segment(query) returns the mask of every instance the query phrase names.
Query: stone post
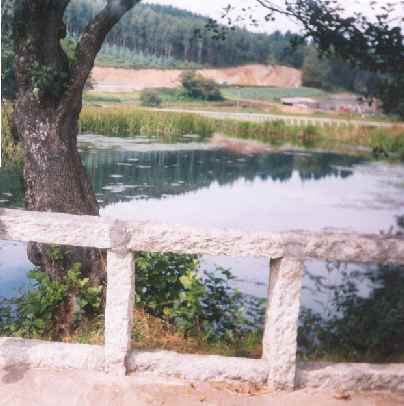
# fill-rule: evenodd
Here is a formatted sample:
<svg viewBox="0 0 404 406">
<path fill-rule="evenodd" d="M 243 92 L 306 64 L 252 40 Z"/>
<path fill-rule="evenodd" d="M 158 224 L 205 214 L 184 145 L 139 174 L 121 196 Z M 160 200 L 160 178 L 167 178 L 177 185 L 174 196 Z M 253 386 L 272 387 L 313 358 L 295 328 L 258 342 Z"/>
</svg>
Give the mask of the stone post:
<svg viewBox="0 0 404 406">
<path fill-rule="evenodd" d="M 268 294 L 268 301 L 265 328 L 263 342 L 263 358 L 268 361 L 269 367 L 268 385 L 270 390 L 293 390 L 295 385 L 297 338 L 298 320 L 300 304 L 300 293 L 304 268 L 304 260 L 299 260 L 286 258 L 270 259 L 270 272 Z"/>
<path fill-rule="evenodd" d="M 130 237 L 125 223 L 116 219 L 110 228 L 110 239 L 112 248 L 107 253 L 107 286 L 105 316 L 105 368 L 107 372 L 116 375 L 125 375 L 127 372 L 127 360 L 130 349 L 133 320 L 135 280 L 134 257 L 128 248 L 128 244 Z"/>
<path fill-rule="evenodd" d="M 107 287 L 105 317 L 105 362 L 106 372 L 116 375 L 126 375 L 127 371 L 127 359 L 130 349 L 133 320 L 135 279 L 133 254 L 128 251 L 119 251 L 109 250 L 107 256 Z"/>
</svg>

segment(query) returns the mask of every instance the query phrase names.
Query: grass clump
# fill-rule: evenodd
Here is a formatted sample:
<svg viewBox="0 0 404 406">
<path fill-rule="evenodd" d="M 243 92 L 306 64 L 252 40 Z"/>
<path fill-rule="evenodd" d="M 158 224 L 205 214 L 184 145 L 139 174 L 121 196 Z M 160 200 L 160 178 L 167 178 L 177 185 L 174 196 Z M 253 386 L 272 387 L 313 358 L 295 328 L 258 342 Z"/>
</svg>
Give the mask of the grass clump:
<svg viewBox="0 0 404 406">
<path fill-rule="evenodd" d="M 262 123 L 248 122 L 239 122 L 231 120 L 216 120 L 218 131 L 228 136 L 245 139 L 258 140 L 276 146 L 280 146 L 283 144 L 290 144 L 310 148 L 343 149 L 348 145 L 366 147 L 378 157 L 396 160 L 404 160 L 404 127 L 383 128 L 350 126 L 344 127 L 327 126 L 323 127 L 316 126 L 312 124 L 306 125 L 290 125 L 281 120 L 270 121 Z"/>
<path fill-rule="evenodd" d="M 306 87 L 292 88 L 264 87 L 233 87 L 224 87 L 222 91 L 225 97 L 231 98 L 267 101 L 274 101 L 284 97 L 317 97 L 326 95 L 327 93 L 319 89 Z"/>
<path fill-rule="evenodd" d="M 262 123 L 243 121 L 224 120 L 226 121 L 217 121 L 217 125 L 220 131 L 225 135 L 243 139 L 247 139 L 258 140 L 272 145 L 276 147 L 285 144 L 289 144 L 298 145 L 306 147 L 312 147 L 321 143 L 323 139 L 323 133 L 316 127 L 311 125 L 305 126 L 294 126 L 288 125 L 282 120 L 269 121 Z"/>
<path fill-rule="evenodd" d="M 158 107 L 161 105 L 162 101 L 157 91 L 153 89 L 145 89 L 141 92 L 140 97 L 140 102 L 142 106 L 149 107 Z"/>
<path fill-rule="evenodd" d="M 12 130 L 12 115 L 13 109 L 11 105 L 7 103 L 2 103 L 1 110 L 1 140 L 2 164 L 6 166 L 15 166 L 22 167 L 23 161 L 23 149 L 21 144 L 17 143 L 13 135 Z"/>
<path fill-rule="evenodd" d="M 389 153 L 393 152 L 400 160 L 404 160 L 404 130 L 398 128 L 392 131 L 389 131 L 389 134 L 386 134 L 386 130 L 382 129 L 379 129 L 371 134 L 371 141 L 370 141 L 373 153 L 377 157 L 388 157 Z M 390 135 L 391 132 L 396 133 L 395 137 Z"/>
<path fill-rule="evenodd" d="M 322 127 L 311 124 L 307 125 L 290 125 L 281 120 L 261 122 L 244 121 L 225 119 L 221 120 L 202 116 L 196 113 L 187 113 L 156 111 L 123 106 L 118 108 L 89 106 L 83 109 L 80 120 L 82 132 L 93 133 L 109 136 L 131 137 L 142 136 L 158 137 L 168 139 L 178 137 L 187 134 L 197 134 L 203 138 L 209 137 L 216 133 L 221 133 L 227 136 L 261 141 L 276 146 L 287 144 L 312 148 L 340 149 L 349 145 L 366 147 L 375 151 L 375 155 L 387 158 L 404 160 L 404 127 L 400 126 L 389 128 L 362 127 L 356 126 L 336 127 L 331 125 Z"/>
<path fill-rule="evenodd" d="M 208 120 L 195 114 L 187 113 L 156 112 L 147 110 L 125 107 L 119 109 L 113 108 L 86 107 L 82 112 L 80 119 L 81 131 L 84 133 L 95 133 L 100 135 L 126 137 L 131 136 L 146 136 L 167 138 L 180 136 L 188 134 L 198 134 L 203 138 L 214 134 L 214 128 L 212 120 Z"/>
<path fill-rule="evenodd" d="M 95 91 L 91 90 L 84 93 L 83 100 L 86 105 L 109 104 L 121 105 L 122 104 L 136 104 L 139 102 L 140 92 L 136 91 L 128 92 L 105 92 Z"/>
</svg>

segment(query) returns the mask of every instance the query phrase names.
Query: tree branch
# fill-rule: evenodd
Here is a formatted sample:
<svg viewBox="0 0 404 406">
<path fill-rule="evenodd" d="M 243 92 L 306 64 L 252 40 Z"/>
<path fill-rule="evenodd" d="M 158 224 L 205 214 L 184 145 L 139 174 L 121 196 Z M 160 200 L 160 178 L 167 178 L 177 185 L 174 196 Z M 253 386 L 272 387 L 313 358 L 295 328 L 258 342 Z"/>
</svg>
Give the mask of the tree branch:
<svg viewBox="0 0 404 406">
<path fill-rule="evenodd" d="M 278 14 L 283 15 L 289 17 L 295 17 L 295 15 L 289 10 L 286 9 L 288 8 L 283 8 L 272 2 L 268 0 L 256 0 L 257 3 L 268 10 L 270 14 Z"/>
<path fill-rule="evenodd" d="M 386 4 L 375 16 L 375 21 L 363 14 L 358 12 L 346 17 L 343 9 L 338 0 L 283 0 L 284 7 L 279 6 L 270 0 L 254 0 L 269 11 L 269 16 L 282 15 L 291 17 L 302 26 L 305 38 L 311 38 L 318 48 L 321 54 L 334 55 L 356 67 L 378 73 L 403 74 L 404 70 L 403 58 L 404 48 L 402 28 L 399 24 L 391 26 L 390 22 L 394 16 L 394 11 L 397 4 Z"/>
<path fill-rule="evenodd" d="M 58 10 L 58 14 L 62 16 L 62 18 L 67 7 L 71 0 L 50 0 L 53 7 L 54 7 Z"/>
<path fill-rule="evenodd" d="M 101 48 L 106 36 L 114 26 L 122 17 L 122 16 L 142 0 L 108 0 L 107 4 L 103 10 L 99 12 L 87 26 L 81 36 L 76 49 L 76 61 L 72 68 L 70 82 L 64 96 L 61 101 L 59 108 L 62 114 L 67 110 L 74 105 L 78 98 L 81 100 L 83 89 L 93 67 L 96 56 Z M 81 106 L 81 102 L 78 110 L 77 115 L 79 113 Z"/>
</svg>

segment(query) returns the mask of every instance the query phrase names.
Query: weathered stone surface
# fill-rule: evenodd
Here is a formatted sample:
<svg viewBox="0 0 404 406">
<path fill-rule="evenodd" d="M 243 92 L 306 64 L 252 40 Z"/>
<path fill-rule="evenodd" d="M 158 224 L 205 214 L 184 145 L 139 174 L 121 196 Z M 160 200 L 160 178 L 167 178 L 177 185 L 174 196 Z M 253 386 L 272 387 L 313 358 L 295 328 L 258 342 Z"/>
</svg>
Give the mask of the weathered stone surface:
<svg viewBox="0 0 404 406">
<path fill-rule="evenodd" d="M 71 215 L 61 213 L 39 212 L 33 212 L 20 210 L 0 209 L 0 239 L 28 242 L 32 241 L 35 242 L 51 244 L 68 245 L 84 247 L 109 248 L 112 246 L 110 239 L 110 230 L 113 225 L 113 221 L 103 217 Z"/>
<path fill-rule="evenodd" d="M 133 254 L 129 252 L 115 251 L 108 251 L 107 262 L 107 290 L 105 316 L 105 352 L 106 368 L 107 372 L 117 375 L 125 375 L 127 356 L 130 348 L 134 300 L 135 279 Z"/>
<path fill-rule="evenodd" d="M 39 368 L 71 369 L 100 370 L 104 370 L 104 347 L 95 345 L 73 344 L 50 342 L 35 340 L 27 340 L 16 338 L 10 338 L 4 337 L 0 339 L 0 368 L 5 368 L 13 366 Z"/>
<path fill-rule="evenodd" d="M 269 362 L 269 369 L 268 384 L 271 390 L 292 390 L 295 385 L 297 339 L 298 320 L 300 303 L 300 294 L 302 281 L 304 270 L 304 264 L 302 260 L 295 260 L 287 258 L 271 259 L 270 264 L 270 273 L 268 295 L 268 301 L 265 328 L 263 342 L 263 358 Z"/>
<path fill-rule="evenodd" d="M 137 371 L 150 372 L 160 375 L 180 377 L 185 379 L 201 381 L 242 381 L 262 384 L 266 381 L 268 373 L 268 363 L 264 360 L 208 355 L 182 354 L 168 351 L 143 352 L 133 351 L 130 356 L 128 366 L 131 371 Z"/>
<path fill-rule="evenodd" d="M 297 373 L 297 386 L 308 388 L 331 389 L 340 388 L 346 390 L 390 390 L 394 392 L 400 392 L 404 393 L 404 363 L 390 364 L 343 363 L 332 364 L 326 363 L 305 363 L 298 366 Z"/>
<path fill-rule="evenodd" d="M 0 368 L 12 365 L 28 365 L 32 367 L 99 369 L 106 367 L 107 371 L 119 375 L 125 374 L 128 368 L 184 377 L 199 380 L 236 380 L 262 382 L 267 379 L 271 389 L 292 389 L 295 382 L 296 337 L 303 262 L 306 257 L 357 262 L 404 263 L 404 238 L 379 235 L 365 235 L 343 232 L 307 232 L 301 231 L 281 233 L 246 233 L 234 231 L 204 231 L 187 227 L 137 222 L 124 223 L 106 218 L 0 209 L 0 239 L 4 239 L 66 245 L 108 248 L 108 280 L 105 322 L 105 347 L 77 345 L 5 338 L 0 339 Z M 136 251 L 173 252 L 193 254 L 243 256 L 263 256 L 282 259 L 272 259 L 266 329 L 264 339 L 264 360 L 255 360 L 209 356 L 183 355 L 165 352 L 143 353 L 132 353 L 128 361 L 133 311 L 134 281 L 133 257 L 129 250 Z M 383 389 L 404 390 L 404 364 L 389 366 L 357 364 L 340 364 L 329 366 L 304 366 L 297 372 L 298 384 L 302 386 L 322 387 L 344 386 L 348 389 Z"/>
<path fill-rule="evenodd" d="M 126 236 L 126 229 L 131 237 L 126 249 L 137 251 L 173 252 L 194 254 L 240 256 L 305 258 L 309 257 L 323 259 L 359 262 L 404 263 L 404 239 L 385 235 L 368 235 L 344 232 L 326 231 L 317 232 L 299 231 L 292 231 L 280 233 L 251 233 L 235 231 L 205 230 L 175 225 L 155 224 L 147 222 L 118 222 L 108 218 L 85 216 L 78 216 L 56 213 L 43 213 L 18 210 L 0 209 L 0 238 L 5 240 L 32 241 L 43 243 L 104 248 L 111 248 L 122 245 L 122 241 L 114 242 L 115 237 L 121 234 Z"/>
<path fill-rule="evenodd" d="M 353 233 L 324 231 L 318 232 L 294 231 L 278 233 L 251 233 L 234 231 L 202 230 L 184 226 L 156 224 L 148 222 L 129 222 L 128 227 L 131 238 L 129 245 L 130 250 L 137 251 L 172 252 L 218 256 L 222 255 L 244 257 L 242 256 L 268 257 L 277 258 L 281 257 L 298 258 L 303 259 L 309 257 L 324 259 L 358 262 L 404 263 L 404 239 L 378 235 L 366 235 Z"/>
<path fill-rule="evenodd" d="M 132 352 L 128 360 L 128 367 L 130 371 L 147 372 L 157 375 L 179 377 L 191 380 L 202 381 L 218 381 L 251 382 L 261 384 L 265 383 L 267 378 L 269 365 L 267 361 L 251 359 L 216 356 L 181 354 L 164 351 L 154 352 Z M 16 366 L 19 370 L 33 368 L 74 369 L 96 371 L 103 371 L 105 363 L 103 346 L 59 343 L 5 337 L 0 339 L 0 368 L 9 369 Z M 339 387 L 348 390 L 388 390 L 404 393 L 404 364 L 360 364 L 346 363 L 336 364 L 314 363 L 300 363 L 297 368 L 297 387 L 302 388 L 316 388 L 333 390 Z"/>
</svg>

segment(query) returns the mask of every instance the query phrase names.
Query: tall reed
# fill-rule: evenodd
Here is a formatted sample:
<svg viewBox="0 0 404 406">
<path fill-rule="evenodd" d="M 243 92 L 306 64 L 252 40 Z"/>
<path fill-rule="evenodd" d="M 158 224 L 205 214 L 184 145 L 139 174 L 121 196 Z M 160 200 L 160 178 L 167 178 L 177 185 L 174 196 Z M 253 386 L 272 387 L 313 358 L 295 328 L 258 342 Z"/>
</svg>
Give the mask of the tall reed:
<svg viewBox="0 0 404 406">
<path fill-rule="evenodd" d="M 176 113 L 146 110 L 127 107 L 114 108 L 104 107 L 87 107 L 83 109 L 80 119 L 81 132 L 86 133 L 90 132 L 110 136 L 118 136 L 122 137 L 135 136 L 147 136 L 167 138 L 181 136 L 188 134 L 197 134 L 203 138 L 207 137 L 213 134 L 215 130 L 213 121 L 206 119 L 195 114 L 183 113 Z"/>
<path fill-rule="evenodd" d="M 271 121 L 260 123 L 225 119 L 221 120 L 199 116 L 195 113 L 187 113 L 167 112 L 129 107 L 94 107 L 90 106 L 84 108 L 80 120 L 82 132 L 90 132 L 103 135 L 128 137 L 143 136 L 164 138 L 168 141 L 187 134 L 197 134 L 202 138 L 206 138 L 217 132 L 233 137 L 258 140 L 277 146 L 287 143 L 307 147 L 340 148 L 347 144 L 368 147 L 381 156 L 389 155 L 404 160 L 404 127 L 382 128 L 349 126 L 345 127 L 305 125 L 290 125 L 281 120 Z"/>
<path fill-rule="evenodd" d="M 22 166 L 23 162 L 23 152 L 22 145 L 18 144 L 13 137 L 12 130 L 12 115 L 13 109 L 11 104 L 7 103 L 2 103 L 1 108 L 1 157 L 2 165 L 13 165 Z"/>
</svg>

